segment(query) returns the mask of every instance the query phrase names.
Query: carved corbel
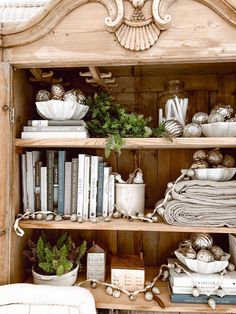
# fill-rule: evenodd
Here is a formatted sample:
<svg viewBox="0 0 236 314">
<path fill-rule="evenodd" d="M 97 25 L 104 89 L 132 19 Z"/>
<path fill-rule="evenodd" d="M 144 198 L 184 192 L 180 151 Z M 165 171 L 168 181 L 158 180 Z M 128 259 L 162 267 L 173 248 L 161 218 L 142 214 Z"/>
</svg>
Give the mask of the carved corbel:
<svg viewBox="0 0 236 314">
<path fill-rule="evenodd" d="M 125 48 L 134 51 L 140 51 L 148 49 L 156 42 L 159 36 L 161 30 L 168 29 L 170 24 L 171 19 L 170 15 L 160 16 L 160 8 L 162 0 L 114 0 L 117 9 L 116 11 L 117 13 L 113 21 L 111 17 L 107 17 L 105 20 L 106 28 L 109 32 L 114 32 L 120 45 Z"/>
<path fill-rule="evenodd" d="M 112 73 L 111 72 L 107 73 L 100 73 L 99 69 L 95 67 L 91 66 L 89 67 L 89 71 L 85 72 L 79 72 L 80 76 L 85 77 L 85 81 L 95 87 L 97 87 L 99 86 L 106 90 L 112 89 L 113 87 L 117 87 L 118 85 L 116 82 L 114 77 L 112 77 Z"/>
</svg>

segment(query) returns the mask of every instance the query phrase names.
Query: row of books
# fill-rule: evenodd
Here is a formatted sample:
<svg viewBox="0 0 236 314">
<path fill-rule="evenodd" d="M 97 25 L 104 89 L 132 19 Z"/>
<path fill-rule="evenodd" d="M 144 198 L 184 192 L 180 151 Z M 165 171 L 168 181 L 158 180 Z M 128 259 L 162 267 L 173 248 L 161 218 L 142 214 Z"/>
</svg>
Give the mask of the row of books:
<svg viewBox="0 0 236 314">
<path fill-rule="evenodd" d="M 41 151 L 27 151 L 21 155 L 22 180 L 23 194 L 23 207 L 25 212 L 28 208 L 30 212 L 41 211 L 53 211 L 63 215 L 70 215 L 75 214 L 85 219 L 92 219 L 102 216 L 104 217 L 112 213 L 115 201 L 115 176 L 112 172 L 112 168 L 105 162 L 101 156 L 93 156 L 85 154 L 80 154 L 68 161 L 68 152 L 64 150 L 47 150 L 45 157 Z"/>
<path fill-rule="evenodd" d="M 222 278 L 219 273 L 211 274 L 202 274 L 194 272 L 186 268 L 190 276 L 183 272 L 178 274 L 174 269 L 170 269 L 169 284 L 170 296 L 171 302 L 176 303 L 190 303 L 207 304 L 210 297 L 215 300 L 216 304 L 236 304 L 236 271 L 227 272 Z M 217 289 L 218 287 L 224 291 L 225 296 L 221 297 L 217 296 Z M 192 293 L 194 287 L 198 287 L 197 288 L 200 294 L 199 296 L 193 296 Z M 177 259 L 168 259 L 168 263 L 174 264 L 175 262 L 180 263 Z M 181 264 L 182 268 L 184 266 Z"/>
<path fill-rule="evenodd" d="M 23 127 L 23 132 L 21 132 L 21 139 L 34 138 L 85 138 L 90 137 L 86 128 L 86 123 L 82 120 L 29 120 L 28 125 Z"/>
</svg>

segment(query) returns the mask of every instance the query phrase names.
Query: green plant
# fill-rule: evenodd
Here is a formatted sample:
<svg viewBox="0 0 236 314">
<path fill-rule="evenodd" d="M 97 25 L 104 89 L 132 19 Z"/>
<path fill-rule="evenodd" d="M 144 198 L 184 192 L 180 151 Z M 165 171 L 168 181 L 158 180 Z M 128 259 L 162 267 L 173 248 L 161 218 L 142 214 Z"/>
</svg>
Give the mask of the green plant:
<svg viewBox="0 0 236 314">
<path fill-rule="evenodd" d="M 88 246 L 85 240 L 80 246 L 76 246 L 69 235 L 65 233 L 60 236 L 54 245 L 51 244 L 43 231 L 36 243 L 35 241 L 29 240 L 26 249 L 23 253 L 26 258 L 28 258 L 32 265 L 36 271 L 42 274 L 51 275 L 62 275 L 70 271 L 74 268 L 79 264 L 81 259 L 84 255 Z"/>
<path fill-rule="evenodd" d="M 114 102 L 109 94 L 103 92 L 93 97 L 89 97 L 86 99 L 86 103 L 89 107 L 89 111 L 87 115 L 87 127 L 89 132 L 92 137 L 106 137 L 107 139 L 105 150 L 105 154 L 107 158 L 112 150 L 120 152 L 121 148 L 124 143 L 124 138 L 131 137 L 143 138 L 144 137 L 150 137 L 152 132 L 152 131 L 149 125 L 151 118 L 146 118 L 142 115 L 135 113 L 129 113 L 119 104 Z"/>
</svg>

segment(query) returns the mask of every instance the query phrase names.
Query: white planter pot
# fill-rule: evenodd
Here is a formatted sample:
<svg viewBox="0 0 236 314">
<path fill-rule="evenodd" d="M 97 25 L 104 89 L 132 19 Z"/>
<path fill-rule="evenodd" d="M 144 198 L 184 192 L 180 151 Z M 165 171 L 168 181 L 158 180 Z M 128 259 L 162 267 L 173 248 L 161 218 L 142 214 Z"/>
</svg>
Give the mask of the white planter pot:
<svg viewBox="0 0 236 314">
<path fill-rule="evenodd" d="M 78 273 L 79 265 L 76 268 L 67 273 L 60 276 L 56 275 L 43 275 L 36 272 L 32 269 L 33 281 L 34 284 L 46 285 L 63 286 L 73 286 L 76 281 Z"/>
</svg>

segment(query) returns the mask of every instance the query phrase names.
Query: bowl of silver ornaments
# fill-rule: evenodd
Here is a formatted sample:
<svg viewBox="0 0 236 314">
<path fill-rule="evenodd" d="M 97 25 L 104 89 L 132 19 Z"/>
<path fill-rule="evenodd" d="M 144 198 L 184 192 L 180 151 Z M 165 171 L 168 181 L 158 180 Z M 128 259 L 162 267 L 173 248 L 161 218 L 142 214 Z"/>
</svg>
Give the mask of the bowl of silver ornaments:
<svg viewBox="0 0 236 314">
<path fill-rule="evenodd" d="M 190 123 L 185 126 L 184 125 L 183 133 L 183 137 L 200 137 L 202 132 L 202 128 L 201 125 L 200 125 L 196 123 Z"/>
</svg>

